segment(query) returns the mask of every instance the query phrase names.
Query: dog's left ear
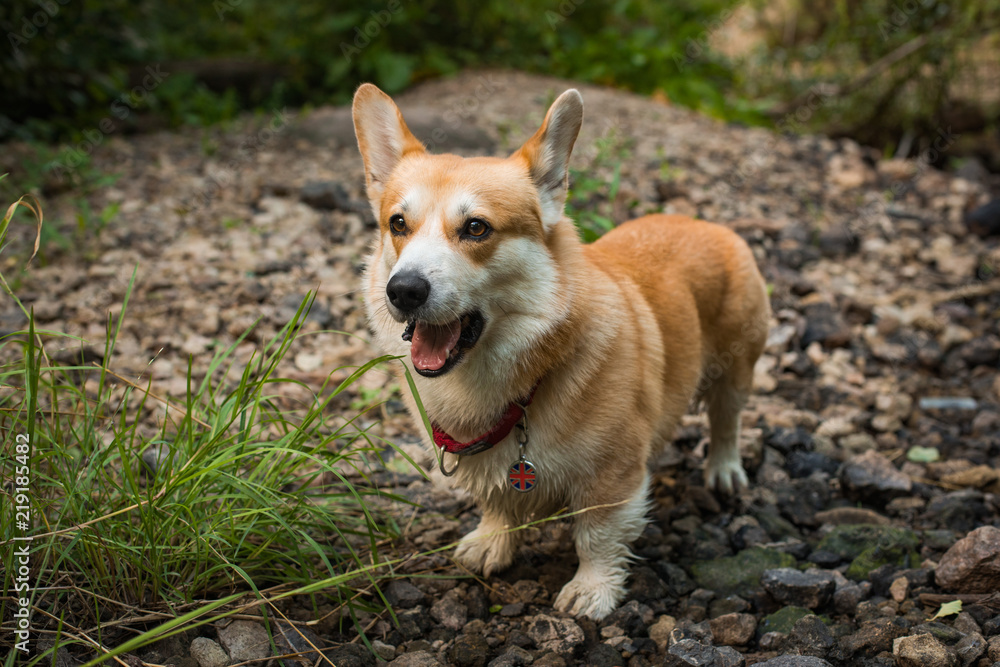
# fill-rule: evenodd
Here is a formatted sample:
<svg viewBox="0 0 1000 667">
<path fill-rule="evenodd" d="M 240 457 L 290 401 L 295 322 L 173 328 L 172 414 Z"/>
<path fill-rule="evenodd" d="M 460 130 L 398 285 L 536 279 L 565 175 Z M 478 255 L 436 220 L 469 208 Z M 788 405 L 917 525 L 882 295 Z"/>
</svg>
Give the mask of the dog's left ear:
<svg viewBox="0 0 1000 667">
<path fill-rule="evenodd" d="M 541 127 L 512 157 L 524 160 L 527 164 L 531 177 L 537 188 L 541 204 L 543 225 L 547 231 L 563 217 L 565 200 L 568 187 L 568 162 L 583 120 L 583 98 L 575 88 L 564 92 L 551 106 Z"/>
<path fill-rule="evenodd" d="M 425 152 L 425 147 L 408 129 L 397 107 L 390 97 L 374 85 L 365 83 L 358 88 L 353 101 L 353 119 L 360 152 L 364 161 L 368 196 L 378 220 L 380 202 L 386 183 L 402 157 L 410 152 Z"/>
</svg>

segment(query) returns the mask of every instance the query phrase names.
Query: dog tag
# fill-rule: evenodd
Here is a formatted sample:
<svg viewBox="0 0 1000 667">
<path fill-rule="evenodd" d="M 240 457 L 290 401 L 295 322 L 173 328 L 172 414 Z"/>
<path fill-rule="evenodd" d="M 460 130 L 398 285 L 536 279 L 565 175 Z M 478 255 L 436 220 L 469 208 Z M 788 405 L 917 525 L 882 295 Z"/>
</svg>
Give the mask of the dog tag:
<svg viewBox="0 0 1000 667">
<path fill-rule="evenodd" d="M 511 486 L 514 490 L 521 492 L 527 492 L 532 491 L 536 484 L 536 474 L 534 465 L 529 461 L 522 457 L 510 466 L 508 474 L 508 479 Z"/>
</svg>

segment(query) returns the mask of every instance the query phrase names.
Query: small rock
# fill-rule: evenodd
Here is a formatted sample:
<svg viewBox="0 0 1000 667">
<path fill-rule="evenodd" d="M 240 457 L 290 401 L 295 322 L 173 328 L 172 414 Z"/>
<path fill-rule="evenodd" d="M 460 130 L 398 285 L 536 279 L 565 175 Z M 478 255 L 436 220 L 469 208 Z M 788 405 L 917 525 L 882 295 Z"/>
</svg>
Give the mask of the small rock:
<svg viewBox="0 0 1000 667">
<path fill-rule="evenodd" d="M 991 593 L 997 590 L 1000 579 L 1000 528 L 992 526 L 983 526 L 974 530 L 953 545 L 942 557 L 935 572 L 935 582 L 945 590 L 963 593 Z"/>
<path fill-rule="evenodd" d="M 412 608 L 423 602 L 425 596 L 423 592 L 408 581 L 396 579 L 390 582 L 385 591 L 386 598 L 392 607 L 406 609 Z"/>
<path fill-rule="evenodd" d="M 678 623 L 673 616 L 664 615 L 659 617 L 655 623 L 649 627 L 648 634 L 651 640 L 655 641 L 660 651 L 665 650 L 670 638 L 671 634 Z"/>
<path fill-rule="evenodd" d="M 219 644 L 212 640 L 204 637 L 198 637 L 193 640 L 190 646 L 190 651 L 191 655 L 198 663 L 202 667 L 227 667 L 230 663 L 230 658 Z"/>
<path fill-rule="evenodd" d="M 988 366 L 995 367 L 1000 357 L 1000 339 L 993 335 L 986 335 L 977 337 L 962 345 L 958 350 L 959 355 L 969 368 L 980 366 Z"/>
<path fill-rule="evenodd" d="M 965 223 L 971 232 L 983 238 L 991 236 L 1000 235 L 1000 199 L 995 199 L 971 211 L 965 215 Z"/>
<path fill-rule="evenodd" d="M 783 568 L 765 571 L 761 578 L 761 583 L 764 589 L 780 604 L 797 606 L 813 609 L 819 608 L 829 602 L 835 588 L 835 581 L 833 575 L 820 570 L 812 570 L 804 572 L 791 568 Z"/>
<path fill-rule="evenodd" d="M 142 472 L 155 476 L 157 470 L 170 458 L 170 446 L 164 443 L 160 443 L 151 446 L 142 453 L 141 459 L 144 466 Z"/>
<path fill-rule="evenodd" d="M 753 636 L 757 625 L 756 619 L 753 615 L 744 613 L 729 613 L 710 620 L 710 626 L 714 643 L 718 645 L 735 646 L 745 646 Z"/>
<path fill-rule="evenodd" d="M 324 660 L 317 661 L 321 664 L 334 664 L 338 667 L 375 667 L 376 661 L 369 650 L 364 645 L 346 643 L 348 644 L 342 644 L 323 650 Z M 312 663 L 318 662 L 313 660 Z"/>
<path fill-rule="evenodd" d="M 987 655 L 990 660 L 996 661 L 1000 661 L 1000 635 L 991 637 L 988 643 Z"/>
<path fill-rule="evenodd" d="M 912 489 L 912 483 L 909 477 L 901 472 L 886 458 L 878 452 L 872 450 L 851 458 L 844 466 L 841 472 L 841 481 L 851 497 L 859 500 L 885 503 L 893 498 L 908 494 Z"/>
<path fill-rule="evenodd" d="M 469 635 L 465 634 L 458 637 L 450 650 L 448 654 L 451 663 L 460 667 L 483 667 L 487 661 L 489 650 L 489 646 L 485 638 L 480 635 Z"/>
<path fill-rule="evenodd" d="M 956 656 L 948 650 L 943 644 L 930 634 L 922 634 L 914 636 L 900 637 L 893 641 L 893 654 L 896 658 L 896 666 L 901 667 L 956 667 L 958 663 Z"/>
<path fill-rule="evenodd" d="M 372 647 L 379 658 L 380 658 L 386 661 L 391 661 L 394 659 L 396 652 L 396 647 L 393 646 L 378 639 L 372 639 Z"/>
<path fill-rule="evenodd" d="M 854 612 L 859 604 L 870 596 L 872 587 L 870 582 L 865 581 L 860 583 L 845 586 L 835 591 L 833 598 L 834 607 L 838 614 L 850 614 Z"/>
<path fill-rule="evenodd" d="M 959 660 L 963 667 L 967 667 L 980 658 L 985 653 L 987 645 L 985 639 L 978 633 L 969 633 L 956 644 L 954 648 Z"/>
<path fill-rule="evenodd" d="M 305 373 L 309 373 L 318 369 L 323 365 L 323 357 L 321 353 L 311 353 L 302 351 L 295 355 L 294 363 L 297 369 Z"/>
<path fill-rule="evenodd" d="M 840 564 L 841 560 L 840 556 L 830 551 L 818 549 L 810 553 L 807 559 L 810 562 L 822 568 L 833 568 Z"/>
<path fill-rule="evenodd" d="M 316 650 L 324 648 L 325 644 L 310 628 L 303 626 L 295 626 L 283 620 L 272 621 L 272 635 L 278 653 L 284 655 L 295 655 L 295 657 L 283 658 L 279 661 L 283 667 L 312 667 L 319 657 Z"/>
<path fill-rule="evenodd" d="M 890 595 L 897 603 L 901 603 L 906 599 L 909 588 L 909 580 L 905 577 L 899 577 L 893 581 L 889 588 Z"/>
<path fill-rule="evenodd" d="M 500 611 L 500 615 L 504 617 L 514 617 L 522 615 L 524 611 L 525 605 L 523 602 L 514 602 L 503 606 Z"/>
<path fill-rule="evenodd" d="M 391 667 L 438 667 L 443 664 L 429 651 L 421 650 L 400 655 L 388 663 Z M 337 667 L 341 667 L 342 663 L 336 662 Z"/>
<path fill-rule="evenodd" d="M 824 657 L 834 645 L 835 641 L 830 630 L 820 617 L 813 615 L 807 615 L 796 621 L 787 639 L 787 647 L 800 654 L 818 657 Z"/>
<path fill-rule="evenodd" d="M 761 621 L 759 627 L 761 633 L 774 633 L 789 634 L 797 621 L 806 616 L 814 614 L 810 610 L 800 607 L 788 606 L 764 617 Z"/>
<path fill-rule="evenodd" d="M 271 653 L 269 637 L 263 625 L 254 621 L 242 620 L 237 620 L 218 630 L 218 634 L 221 645 L 226 649 L 233 663 L 262 659 L 269 657 Z"/>
<path fill-rule="evenodd" d="M 468 609 L 457 599 L 458 593 L 456 589 L 452 589 L 432 605 L 430 613 L 433 618 L 446 627 L 456 631 L 460 631 L 468 620 Z"/>
<path fill-rule="evenodd" d="M 317 182 L 307 182 L 300 191 L 299 197 L 302 202 L 315 209 L 348 211 L 352 210 L 352 203 L 346 188 L 340 182 L 326 181 Z"/>
<path fill-rule="evenodd" d="M 979 465 L 968 469 L 943 475 L 940 480 L 947 484 L 953 485 L 965 488 L 975 488 L 982 489 L 987 487 L 1000 479 L 1000 470 L 998 470 L 986 465 Z"/>
<path fill-rule="evenodd" d="M 49 322 L 60 318 L 63 313 L 63 303 L 54 299 L 46 298 L 42 298 L 35 302 L 31 306 L 36 322 Z"/>
<path fill-rule="evenodd" d="M 692 639 L 682 639 L 668 648 L 668 654 L 673 660 L 668 659 L 666 664 L 671 665 L 685 666 L 689 665 L 697 667 L 705 666 L 716 667 L 742 667 L 745 663 L 743 657 L 731 648 L 727 647 L 717 648 L 710 645 L 704 645 Z"/>
<path fill-rule="evenodd" d="M 846 346 L 851 340 L 851 330 L 843 320 L 839 313 L 829 303 L 815 303 L 805 307 L 803 313 L 806 319 L 806 327 L 800 342 L 802 349 L 806 348 L 813 342 L 820 342 L 826 349 Z"/>
<path fill-rule="evenodd" d="M 836 661 L 847 661 L 841 659 L 859 655 L 873 657 L 884 651 L 892 650 L 894 640 L 907 632 L 908 623 L 903 619 L 881 617 L 863 622 L 856 632 L 839 638 L 835 649 L 831 653 L 831 657 L 836 657 Z"/>
<path fill-rule="evenodd" d="M 503 654 L 493 660 L 489 663 L 489 667 L 521 667 L 532 664 L 534 660 L 532 654 L 520 646 L 513 645 L 507 647 Z"/>
<path fill-rule="evenodd" d="M 602 643 L 598 643 L 587 653 L 586 660 L 586 664 L 590 667 L 623 667 L 625 663 L 620 652 L 608 644 Z"/>
<path fill-rule="evenodd" d="M 566 618 L 558 618 L 542 614 L 539 614 L 531 619 L 527 628 L 527 634 L 542 651 L 552 651 L 561 655 L 572 654 L 576 647 L 583 643 L 585 638 L 583 630 L 573 620 Z"/>
</svg>

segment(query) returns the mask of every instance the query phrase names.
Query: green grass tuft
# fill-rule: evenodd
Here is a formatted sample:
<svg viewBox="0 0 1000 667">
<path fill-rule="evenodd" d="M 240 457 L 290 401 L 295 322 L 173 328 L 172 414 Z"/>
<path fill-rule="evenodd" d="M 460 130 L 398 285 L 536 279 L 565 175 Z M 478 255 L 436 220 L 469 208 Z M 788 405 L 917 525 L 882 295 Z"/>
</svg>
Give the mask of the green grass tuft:
<svg viewBox="0 0 1000 667">
<path fill-rule="evenodd" d="M 347 378 L 314 390 L 277 372 L 313 304 L 310 294 L 292 319 L 273 339 L 259 346 L 249 361 L 236 359 L 235 350 L 246 334 L 227 348 L 218 350 L 206 369 L 187 368 L 188 389 L 182 404 L 159 398 L 146 372 L 130 379 L 113 370 L 114 347 L 127 313 L 130 284 L 120 314 L 108 320 L 102 365 L 62 365 L 52 360 L 45 348 L 76 341 L 62 333 L 37 330 L 29 310 L 27 329 L 0 336 L 0 468 L 4 481 L 13 479 L 16 435 L 25 434 L 31 441 L 30 496 L 33 526 L 27 531 L 18 530 L 12 486 L 0 489 L 0 552 L 3 560 L 0 645 L 13 649 L 12 613 L 15 609 L 13 547 L 16 536 L 31 535 L 32 604 L 32 646 L 43 640 L 79 645 L 98 658 L 131 649 L 238 609 L 233 603 L 245 593 L 272 601 L 278 593 L 321 594 L 349 611 L 386 609 L 377 585 L 392 573 L 379 554 L 380 543 L 400 532 L 387 509 L 402 499 L 379 491 L 370 473 L 383 467 L 382 453 L 393 446 L 369 431 L 357 414 L 345 416 L 330 404 L 375 366 L 393 362 L 393 357 L 380 357 L 347 372 Z M 291 409 L 281 390 L 298 384 L 311 399 Z M 145 624 L 130 628 L 128 618 L 172 619 L 150 631 Z M 31 663 L 50 663 L 52 650 L 35 652 Z M 157 451 L 155 472 L 142 459 Z M 12 216 L 8 214 L 0 227 L 0 246 Z M 1 275 L 0 286 L 19 303 Z"/>
</svg>

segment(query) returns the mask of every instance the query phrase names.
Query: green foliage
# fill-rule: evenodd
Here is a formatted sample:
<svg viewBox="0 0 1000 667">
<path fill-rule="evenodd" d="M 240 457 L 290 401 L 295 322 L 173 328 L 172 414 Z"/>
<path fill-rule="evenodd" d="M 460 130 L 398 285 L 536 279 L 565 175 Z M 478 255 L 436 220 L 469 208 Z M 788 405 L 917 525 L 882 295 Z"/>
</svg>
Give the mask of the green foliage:
<svg viewBox="0 0 1000 667">
<path fill-rule="evenodd" d="M 92 196 L 112 185 L 120 178 L 120 174 L 105 174 L 93 166 L 89 153 L 70 146 L 55 148 L 36 142 L 27 147 L 28 155 L 21 161 L 17 179 L 0 179 L 0 201 L 13 200 L 18 192 L 28 192 L 37 196 L 46 190 L 71 190 L 70 203 L 75 212 L 72 220 L 52 220 L 40 228 L 38 259 L 44 266 L 60 253 L 76 249 L 86 250 L 118 214 L 120 206 L 117 202 L 109 203 L 95 213 L 90 202 Z M 15 211 L 15 219 L 25 212 Z"/>
<path fill-rule="evenodd" d="M 231 118 L 237 109 L 346 101 L 361 81 L 373 81 L 392 94 L 419 80 L 471 66 L 498 65 L 620 86 L 647 93 L 659 91 L 673 101 L 727 117 L 762 118 L 755 110 L 732 106 L 725 97 L 735 78 L 730 63 L 715 55 L 688 59 L 686 51 L 735 0 L 665 3 L 649 0 L 561 0 L 539 5 L 528 0 L 489 0 L 472 4 L 461 0 L 434 0 L 424 3 L 390 0 L 271 2 L 263 0 L 151 0 L 143 3 L 109 0 L 41 0 L 55 11 L 40 11 L 36 0 L 9 0 L 0 7 L 0 29 L 15 36 L 16 47 L 0 51 L 0 87 L 8 92 L 0 118 L 0 135 L 75 138 L 109 118 L 118 132 L 136 128 L 138 112 L 151 113 L 165 123 L 210 122 Z M 149 80 L 147 67 L 161 65 L 163 81 Z M 128 93 L 145 85 L 146 89 L 133 99 Z"/>
<path fill-rule="evenodd" d="M 757 17 L 765 22 L 765 46 L 748 64 L 745 91 L 749 96 L 771 96 L 782 101 L 777 118 L 780 129 L 814 130 L 847 135 L 894 153 L 904 137 L 924 137 L 924 145 L 912 144 L 912 152 L 922 150 L 955 120 L 956 93 L 968 94 L 984 83 L 976 78 L 983 73 L 981 53 L 992 62 L 985 76 L 995 76 L 996 34 L 1000 24 L 1000 0 L 960 0 L 951 3 L 938 0 L 847 2 L 828 0 L 816 3 L 794 2 L 769 25 L 763 10 Z"/>
<path fill-rule="evenodd" d="M 98 627 L 100 639 L 108 646 L 131 637 L 114 624 L 100 632 L 111 617 L 129 617 L 136 605 L 176 613 L 180 617 L 141 637 L 144 644 L 177 625 L 200 623 L 222 603 L 205 601 L 241 591 L 261 592 L 272 584 L 300 587 L 283 595 L 325 592 L 349 609 L 384 609 L 378 582 L 392 571 L 379 555 L 377 542 L 399 532 L 390 515 L 371 506 L 371 499 L 401 500 L 379 491 L 367 474 L 391 446 L 358 424 L 357 415 L 345 417 L 329 407 L 373 367 L 393 360 L 383 356 L 353 370 L 338 384 L 323 384 L 305 405 L 291 410 L 281 399 L 283 385 L 300 384 L 277 375 L 277 367 L 290 351 L 312 303 L 308 297 L 290 322 L 247 361 L 238 363 L 233 352 L 246 335 L 218 352 L 205 369 L 187 368 L 187 394 L 180 403 L 158 397 L 143 373 L 127 378 L 115 373 L 111 365 L 133 286 L 130 282 L 120 314 L 108 319 L 102 365 L 53 363 L 46 347 L 75 344 L 66 334 L 36 330 L 28 310 L 28 329 L 0 336 L 0 431 L 6 435 L 0 461 L 4 479 L 12 479 L 15 435 L 24 434 L 31 442 L 29 496 L 32 513 L 30 560 L 38 581 L 33 582 L 31 605 L 63 614 L 70 609 L 74 622 Z M 11 489 L 6 487 L 0 514 L 0 544 L 3 548 L 1 615 L 11 618 L 15 572 L 12 544 L 25 530 L 17 524 Z M 60 617 L 34 613 L 33 630 L 56 631 Z M 0 245 L 5 240 L 12 216 L 7 214 L 0 225 Z M 24 309 L 0 273 L 0 288 Z M 159 425 L 150 422 L 155 402 Z M 175 610 L 197 609 L 184 617 Z"/>
<path fill-rule="evenodd" d="M 576 224 L 584 242 L 592 242 L 624 220 L 613 220 L 611 210 L 620 188 L 622 163 L 630 155 L 630 146 L 613 130 L 595 142 L 593 159 L 585 169 L 570 168 L 570 187 L 567 197 L 565 209 L 566 213 Z"/>
</svg>

